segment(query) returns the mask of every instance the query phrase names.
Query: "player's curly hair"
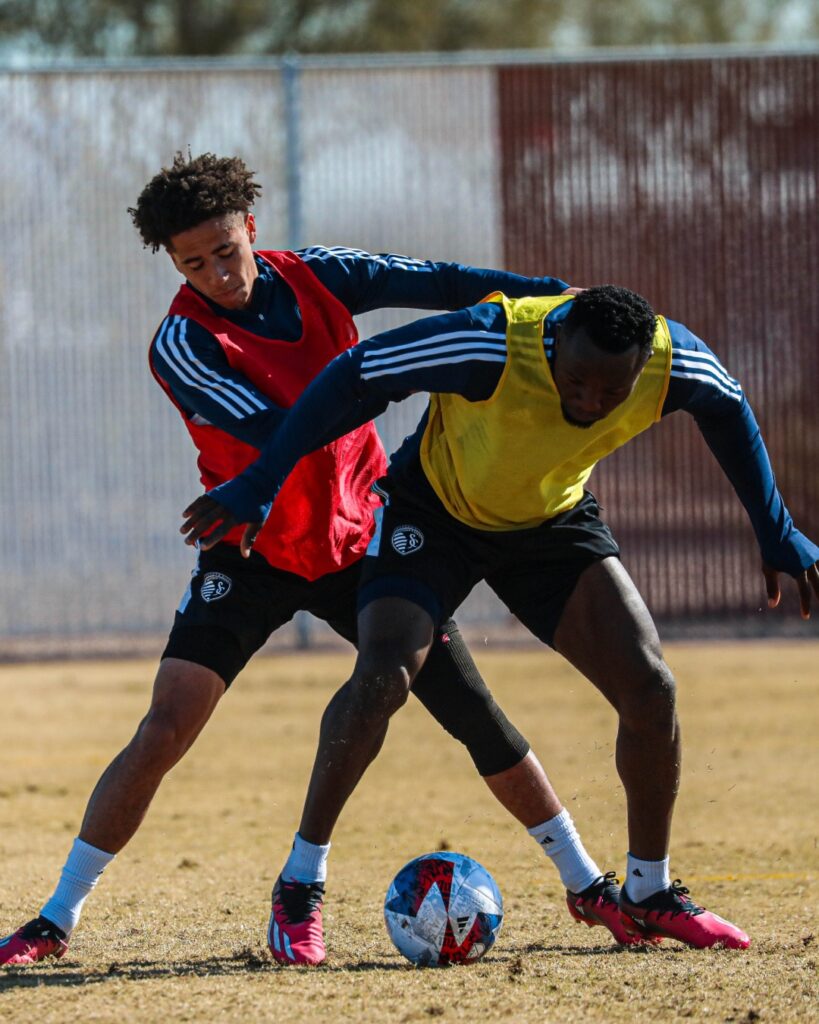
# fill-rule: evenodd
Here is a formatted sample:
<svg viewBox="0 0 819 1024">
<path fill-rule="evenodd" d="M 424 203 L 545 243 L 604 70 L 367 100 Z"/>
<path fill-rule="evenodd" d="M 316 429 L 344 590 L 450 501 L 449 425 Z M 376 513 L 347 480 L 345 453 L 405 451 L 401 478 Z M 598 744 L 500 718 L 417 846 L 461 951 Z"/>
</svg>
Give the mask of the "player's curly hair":
<svg viewBox="0 0 819 1024">
<path fill-rule="evenodd" d="M 643 297 L 628 289 L 612 285 L 600 285 L 583 290 L 573 300 L 564 322 L 564 327 L 568 334 L 581 328 L 597 346 L 607 352 L 618 353 L 624 352 L 636 344 L 643 354 L 650 351 L 656 327 L 656 316 L 650 305 Z"/>
<path fill-rule="evenodd" d="M 151 179 L 138 198 L 136 207 L 127 209 L 146 246 L 156 252 L 161 247 L 169 247 L 172 237 L 214 217 L 230 213 L 247 213 L 261 191 L 261 186 L 253 180 L 253 173 L 239 157 L 220 157 L 207 152 L 195 157 L 177 151 L 171 166 L 163 169 Z"/>
</svg>

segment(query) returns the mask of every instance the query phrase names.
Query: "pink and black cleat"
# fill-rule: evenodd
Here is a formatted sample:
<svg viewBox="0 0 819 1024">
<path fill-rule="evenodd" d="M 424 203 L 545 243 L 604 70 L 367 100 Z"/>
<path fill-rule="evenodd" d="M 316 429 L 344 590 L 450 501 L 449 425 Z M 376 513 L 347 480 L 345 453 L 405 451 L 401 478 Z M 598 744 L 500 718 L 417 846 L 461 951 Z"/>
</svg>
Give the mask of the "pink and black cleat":
<svg viewBox="0 0 819 1024">
<path fill-rule="evenodd" d="M 326 952 L 323 935 L 322 908 L 325 886 L 319 882 L 312 883 L 286 882 L 280 876 L 274 887 L 272 895 L 272 909 L 268 930 L 268 946 L 274 959 L 281 964 L 301 964 L 318 965 L 326 959 Z"/>
<path fill-rule="evenodd" d="M 15 932 L 0 941 L 0 965 L 31 965 L 49 957 L 61 958 L 67 952 L 68 946 L 65 933 L 46 918 L 41 916 L 24 925 Z"/>
<path fill-rule="evenodd" d="M 677 878 L 669 888 L 656 893 L 639 903 L 632 903 L 624 888 L 620 896 L 620 909 L 625 929 L 631 934 L 649 937 L 671 938 L 697 949 L 720 947 L 735 949 L 747 949 L 751 943 L 748 935 L 735 925 L 697 905 L 689 897 L 689 891 Z"/>
<path fill-rule="evenodd" d="M 614 871 L 606 874 L 578 894 L 567 889 L 566 899 L 569 912 L 576 921 L 581 922 L 590 927 L 603 926 L 609 930 L 617 943 L 627 945 L 659 942 L 661 938 L 629 932 L 624 925 L 620 901 L 621 897 Z"/>
</svg>

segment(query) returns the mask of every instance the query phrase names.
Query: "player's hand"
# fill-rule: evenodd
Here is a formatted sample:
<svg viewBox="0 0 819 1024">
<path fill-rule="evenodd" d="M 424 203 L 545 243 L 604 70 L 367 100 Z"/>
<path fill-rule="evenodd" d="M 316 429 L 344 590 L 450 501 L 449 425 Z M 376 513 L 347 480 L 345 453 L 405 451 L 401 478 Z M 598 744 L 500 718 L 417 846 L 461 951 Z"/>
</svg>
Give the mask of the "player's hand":
<svg viewBox="0 0 819 1024">
<path fill-rule="evenodd" d="M 811 600 L 812 594 L 819 603 L 819 561 L 800 574 L 794 577 L 799 594 L 801 617 L 806 620 L 810 618 Z M 769 607 L 774 608 L 779 605 L 781 596 L 779 581 L 779 571 L 763 562 L 762 569 L 765 580 Z"/>
<path fill-rule="evenodd" d="M 586 290 L 585 288 L 572 286 L 565 289 L 561 294 L 566 295 L 577 295 Z"/>
<path fill-rule="evenodd" d="M 228 534 L 239 522 L 228 509 L 207 494 L 200 496 L 183 511 L 184 522 L 179 531 L 186 535 L 185 543 L 206 550 L 211 548 Z M 263 524 L 259 522 L 246 524 L 240 544 L 240 551 L 244 558 L 249 557 L 252 547 Z"/>
<path fill-rule="evenodd" d="M 185 536 L 185 543 L 207 551 L 239 524 L 230 511 L 206 494 L 200 496 L 182 512 L 184 521 L 179 531 Z"/>
</svg>

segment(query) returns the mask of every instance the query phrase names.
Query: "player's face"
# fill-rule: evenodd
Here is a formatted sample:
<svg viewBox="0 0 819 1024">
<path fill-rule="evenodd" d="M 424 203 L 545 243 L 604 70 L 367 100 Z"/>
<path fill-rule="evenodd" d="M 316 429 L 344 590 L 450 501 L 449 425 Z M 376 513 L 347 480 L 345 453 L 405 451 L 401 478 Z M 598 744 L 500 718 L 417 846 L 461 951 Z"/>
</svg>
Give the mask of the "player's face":
<svg viewBox="0 0 819 1024">
<path fill-rule="evenodd" d="M 255 222 L 252 214 L 231 213 L 215 217 L 179 234 L 172 236 L 168 251 L 177 269 L 190 284 L 212 301 L 227 309 L 240 310 L 248 305 L 258 272 L 252 249 L 256 236 Z"/>
<path fill-rule="evenodd" d="M 579 428 L 588 428 L 609 414 L 629 397 L 647 360 L 636 345 L 622 353 L 610 353 L 602 350 L 581 330 L 576 330 L 569 336 L 561 325 L 557 332 L 553 376 L 560 399 L 563 416 L 568 423 Z"/>
</svg>

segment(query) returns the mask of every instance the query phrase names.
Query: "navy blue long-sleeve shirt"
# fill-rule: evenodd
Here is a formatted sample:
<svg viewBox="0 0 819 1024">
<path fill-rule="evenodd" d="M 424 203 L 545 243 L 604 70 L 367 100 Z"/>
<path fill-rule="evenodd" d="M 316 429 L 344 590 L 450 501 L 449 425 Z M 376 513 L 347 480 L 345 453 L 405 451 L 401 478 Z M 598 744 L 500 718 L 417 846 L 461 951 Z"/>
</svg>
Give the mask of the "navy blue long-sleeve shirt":
<svg viewBox="0 0 819 1024">
<path fill-rule="evenodd" d="M 423 261 L 393 254 L 370 254 L 357 249 L 314 247 L 296 252 L 320 281 L 353 315 L 381 308 L 456 309 L 471 305 L 497 289 L 515 297 L 560 294 L 568 285 L 560 279 L 548 277 L 530 277 L 450 263 Z M 203 326 L 185 317 L 167 316 L 152 341 L 152 364 L 182 409 L 194 422 L 211 424 L 253 447 L 261 448 L 282 421 L 286 413 L 230 365 L 218 340 Z M 262 338 L 297 342 L 303 331 L 295 293 L 270 265 L 257 257 L 258 274 L 248 306 L 241 311 L 227 310 L 202 296 L 219 316 Z"/>
<path fill-rule="evenodd" d="M 487 400 L 498 385 L 506 361 L 506 318 L 498 303 L 481 303 L 453 313 L 427 318 L 368 339 L 337 357 L 308 387 L 272 439 L 263 446 L 260 458 L 237 478 L 209 492 L 240 521 L 258 521 L 266 515 L 270 502 L 299 458 L 374 417 L 391 403 L 419 391 L 458 394 L 470 401 Z M 679 323 L 668 321 L 672 342 L 671 376 L 662 415 L 685 409 L 694 419 L 749 515 L 764 560 L 774 568 L 796 576 L 819 559 L 819 547 L 796 529 L 779 492 L 758 425 L 739 383 L 731 377 L 708 346 Z M 391 472 L 397 476 L 421 473 L 419 451 L 425 416 L 414 435 L 406 441 L 393 460 Z M 554 310 L 544 322 L 544 348 L 550 363 L 553 357 L 554 328 L 568 311 L 565 305 Z"/>
</svg>

